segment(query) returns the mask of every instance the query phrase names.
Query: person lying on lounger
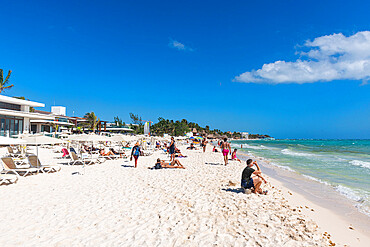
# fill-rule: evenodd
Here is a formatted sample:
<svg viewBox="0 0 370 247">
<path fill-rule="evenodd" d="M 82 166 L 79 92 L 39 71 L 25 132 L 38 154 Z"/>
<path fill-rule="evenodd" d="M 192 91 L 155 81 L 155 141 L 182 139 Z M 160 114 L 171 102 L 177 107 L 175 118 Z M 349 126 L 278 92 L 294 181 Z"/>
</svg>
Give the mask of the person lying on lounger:
<svg viewBox="0 0 370 247">
<path fill-rule="evenodd" d="M 100 151 L 100 155 L 105 156 L 115 155 L 110 149 L 106 154 L 104 150 L 105 149 L 101 149 Z"/>
<path fill-rule="evenodd" d="M 154 167 L 148 169 L 154 169 L 171 168 L 176 168 L 185 169 L 185 167 L 181 164 L 179 160 L 176 159 L 174 160 L 170 163 L 168 163 L 163 160 L 161 160 L 158 158 L 156 163 Z"/>
</svg>

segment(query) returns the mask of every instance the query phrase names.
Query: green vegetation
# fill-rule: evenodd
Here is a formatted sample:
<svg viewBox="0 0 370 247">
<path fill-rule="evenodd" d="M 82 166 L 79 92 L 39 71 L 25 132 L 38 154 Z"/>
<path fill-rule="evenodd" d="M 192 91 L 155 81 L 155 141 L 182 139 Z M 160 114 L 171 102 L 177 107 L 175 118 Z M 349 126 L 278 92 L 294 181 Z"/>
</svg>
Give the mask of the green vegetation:
<svg viewBox="0 0 370 247">
<path fill-rule="evenodd" d="M 86 113 L 84 117 L 85 118 L 87 119 L 87 123 L 89 128 L 90 128 L 94 133 L 100 120 L 95 114 L 94 112 L 89 112 L 91 113 Z"/>
<path fill-rule="evenodd" d="M 259 139 L 270 138 L 272 137 L 268 135 L 254 134 L 250 134 L 249 137 L 249 139 Z"/>
<path fill-rule="evenodd" d="M 0 95 L 3 91 L 4 90 L 9 89 L 13 87 L 14 85 L 12 84 L 8 86 L 5 86 L 9 83 L 9 79 L 11 75 L 12 71 L 10 70 L 9 69 L 8 74 L 4 81 L 3 73 L 3 69 L 0 69 Z"/>
<path fill-rule="evenodd" d="M 161 136 L 168 134 L 172 136 L 182 136 L 189 132 L 197 133 L 198 135 L 216 138 L 220 138 L 224 137 L 238 139 L 242 138 L 242 134 L 239 132 L 232 132 L 230 131 L 224 132 L 218 129 L 212 129 L 207 125 L 203 127 L 196 123 L 187 121 L 185 118 L 180 121 L 176 121 L 163 118 L 159 117 L 157 123 L 151 125 L 150 130 L 152 135 Z M 134 131 L 133 134 L 144 134 L 144 122 L 138 114 L 130 113 L 129 114 L 131 121 L 131 127 Z M 269 137 L 271 136 L 266 135 L 252 134 L 248 136 L 252 139 L 256 139 Z M 125 124 L 118 116 L 114 118 L 115 126 L 122 126 L 119 124 Z"/>
<path fill-rule="evenodd" d="M 121 119 L 117 116 L 115 118 L 114 116 L 114 120 L 115 126 L 120 127 L 124 127 L 126 125 L 125 122 L 121 121 L 123 120 Z"/>
<path fill-rule="evenodd" d="M 160 117 L 157 123 L 151 126 L 151 131 L 153 135 L 163 136 L 163 134 L 168 134 L 172 136 L 182 136 L 189 132 L 195 132 L 199 135 L 212 137 L 217 138 L 223 137 L 234 138 L 241 138 L 241 133 L 237 132 L 223 132 L 217 129 L 211 130 L 208 125 L 203 128 L 196 123 L 188 122 L 185 118 L 180 121 L 175 121 L 167 119 Z"/>
<path fill-rule="evenodd" d="M 138 116 L 139 115 L 133 113 L 129 113 L 131 120 L 132 123 L 131 128 L 135 131 L 132 133 L 137 134 L 143 134 L 144 132 L 144 126 L 142 118 Z"/>
</svg>

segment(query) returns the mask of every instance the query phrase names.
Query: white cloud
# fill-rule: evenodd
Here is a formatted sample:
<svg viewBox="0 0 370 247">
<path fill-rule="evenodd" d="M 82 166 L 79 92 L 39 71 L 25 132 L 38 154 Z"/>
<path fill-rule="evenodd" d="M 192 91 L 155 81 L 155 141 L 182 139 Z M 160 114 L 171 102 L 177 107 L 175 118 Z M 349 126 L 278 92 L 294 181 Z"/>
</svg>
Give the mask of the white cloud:
<svg viewBox="0 0 370 247">
<path fill-rule="evenodd" d="M 301 84 L 306 83 L 311 83 L 319 81 L 346 80 L 363 80 L 365 84 L 370 78 L 370 31 L 363 31 L 347 37 L 340 33 L 331 35 L 323 36 L 316 38 L 312 41 L 306 41 L 304 46 L 309 51 L 298 53 L 303 57 L 293 62 L 279 61 L 263 65 L 261 69 L 246 72 L 234 78 L 234 81 L 249 83 L 268 83 L 272 84 L 295 83 Z"/>
<path fill-rule="evenodd" d="M 193 51 L 193 49 L 187 46 L 186 46 L 178 41 L 174 40 L 171 39 L 169 43 L 169 46 L 172 48 L 179 49 L 177 50 L 182 50 Z"/>
</svg>

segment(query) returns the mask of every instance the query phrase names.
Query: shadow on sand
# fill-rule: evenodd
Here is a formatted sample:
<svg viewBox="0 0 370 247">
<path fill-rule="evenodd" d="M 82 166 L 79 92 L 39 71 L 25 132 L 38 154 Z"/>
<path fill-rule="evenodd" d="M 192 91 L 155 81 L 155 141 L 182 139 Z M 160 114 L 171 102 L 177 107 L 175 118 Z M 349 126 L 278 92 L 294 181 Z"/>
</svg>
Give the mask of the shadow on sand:
<svg viewBox="0 0 370 247">
<path fill-rule="evenodd" d="M 223 188 L 222 190 L 229 192 L 238 193 L 244 193 L 244 189 L 240 188 L 226 188 L 228 189 Z"/>
<path fill-rule="evenodd" d="M 134 168 L 134 165 L 126 165 L 124 164 L 120 166 L 124 167 L 128 168 L 126 167 L 133 168 Z"/>
<path fill-rule="evenodd" d="M 224 166 L 224 164 L 222 163 L 213 163 L 205 162 L 206 165 L 213 165 Z"/>
</svg>

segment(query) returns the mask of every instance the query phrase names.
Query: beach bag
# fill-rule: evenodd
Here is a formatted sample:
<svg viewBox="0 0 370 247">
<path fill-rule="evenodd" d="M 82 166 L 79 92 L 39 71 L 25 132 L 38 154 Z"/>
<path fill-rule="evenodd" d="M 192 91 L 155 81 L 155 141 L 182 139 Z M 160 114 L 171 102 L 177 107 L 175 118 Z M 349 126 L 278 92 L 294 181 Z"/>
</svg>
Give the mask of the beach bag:
<svg viewBox="0 0 370 247">
<path fill-rule="evenodd" d="M 135 149 L 133 155 L 135 156 L 139 156 L 140 154 L 140 150 L 139 152 L 140 148 L 139 147 L 135 147 Z"/>
<path fill-rule="evenodd" d="M 160 163 L 156 163 L 154 167 L 154 169 L 161 169 L 162 167 Z"/>
</svg>

